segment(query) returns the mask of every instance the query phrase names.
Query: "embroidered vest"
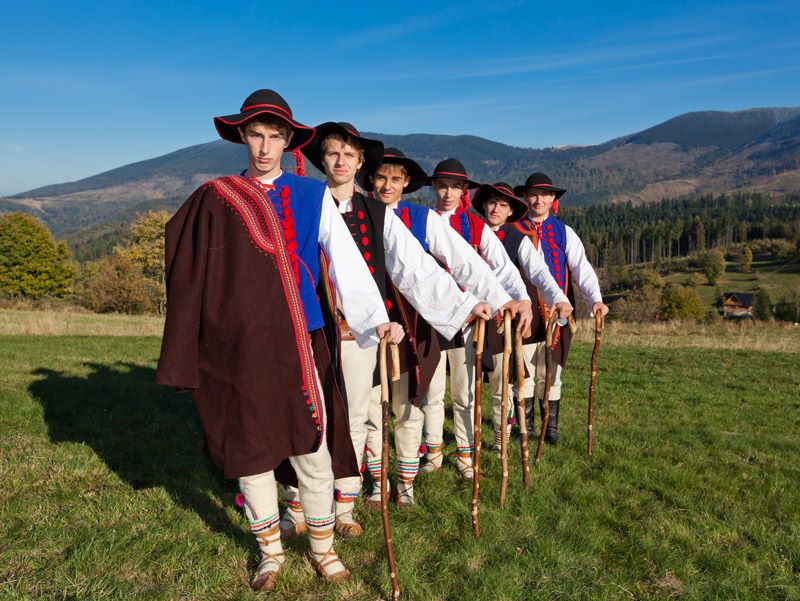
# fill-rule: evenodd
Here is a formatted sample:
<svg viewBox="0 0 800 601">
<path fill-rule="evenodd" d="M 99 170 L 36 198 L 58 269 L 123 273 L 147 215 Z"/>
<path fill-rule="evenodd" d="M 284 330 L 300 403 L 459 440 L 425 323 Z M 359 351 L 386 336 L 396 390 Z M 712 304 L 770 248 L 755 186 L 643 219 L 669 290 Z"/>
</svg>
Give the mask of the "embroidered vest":
<svg viewBox="0 0 800 601">
<path fill-rule="evenodd" d="M 427 234 L 427 220 L 430 209 L 422 205 L 401 200 L 394 210 L 397 215 L 423 247 L 424 251 L 428 253 Z"/>
<path fill-rule="evenodd" d="M 485 224 L 476 214 L 466 211 L 463 207 L 458 207 L 454 213 L 449 218 L 450 225 L 454 229 L 476 250 L 479 248 L 483 231 Z"/>
<path fill-rule="evenodd" d="M 385 303 L 386 300 L 385 263 L 385 252 L 383 235 L 385 216 L 385 206 L 378 201 L 366 197 L 358 192 L 355 192 L 352 199 L 352 211 L 341 214 L 376 283 Z"/>
</svg>

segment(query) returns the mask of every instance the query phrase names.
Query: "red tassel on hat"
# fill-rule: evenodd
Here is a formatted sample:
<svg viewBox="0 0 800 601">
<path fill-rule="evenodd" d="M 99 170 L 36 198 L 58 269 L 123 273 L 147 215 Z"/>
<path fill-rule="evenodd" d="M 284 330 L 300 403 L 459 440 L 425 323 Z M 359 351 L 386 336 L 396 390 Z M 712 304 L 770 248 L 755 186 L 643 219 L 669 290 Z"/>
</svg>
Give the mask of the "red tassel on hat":
<svg viewBox="0 0 800 601">
<path fill-rule="evenodd" d="M 292 151 L 296 164 L 296 169 L 295 174 L 299 176 L 304 176 L 306 175 L 305 171 L 304 158 L 300 150 L 301 149 L 296 149 Z"/>
<path fill-rule="evenodd" d="M 467 209 L 470 206 L 471 202 L 469 190 L 468 188 L 465 188 L 462 194 L 460 201 L 460 205 L 463 209 Z"/>
<path fill-rule="evenodd" d="M 554 215 L 557 215 L 559 210 L 559 206 L 558 199 L 555 199 L 552 204 L 551 206 L 551 210 Z"/>
</svg>

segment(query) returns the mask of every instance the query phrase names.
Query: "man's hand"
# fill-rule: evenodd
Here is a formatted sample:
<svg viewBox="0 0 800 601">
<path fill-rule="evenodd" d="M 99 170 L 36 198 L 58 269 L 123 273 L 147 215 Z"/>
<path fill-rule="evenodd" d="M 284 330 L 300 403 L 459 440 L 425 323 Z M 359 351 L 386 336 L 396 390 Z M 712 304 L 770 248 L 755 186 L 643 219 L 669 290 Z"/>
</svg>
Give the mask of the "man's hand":
<svg viewBox="0 0 800 601">
<path fill-rule="evenodd" d="M 608 314 L 609 310 L 608 306 L 602 302 L 598 301 L 592 305 L 592 313 L 595 315 L 599 314 L 604 317 Z"/>
<path fill-rule="evenodd" d="M 404 338 L 405 334 L 404 330 L 401 324 L 394 322 L 387 322 L 389 323 L 384 323 L 377 326 L 376 331 L 378 337 L 382 339 L 388 332 L 389 335 L 389 342 L 397 344 Z"/>
<path fill-rule="evenodd" d="M 517 314 L 519 318 L 516 330 L 518 333 L 523 334 L 529 330 L 531 325 L 533 316 L 532 313 L 532 305 L 530 300 L 525 301 L 518 301 Z"/>
<path fill-rule="evenodd" d="M 486 302 L 478 302 L 472 309 L 471 314 L 485 321 L 491 319 L 492 315 L 491 305 Z"/>
<path fill-rule="evenodd" d="M 501 317 L 507 309 L 511 312 L 511 318 L 516 317 L 519 307 L 518 308 L 519 302 L 511 300 L 499 308 L 498 313 Z"/>
<path fill-rule="evenodd" d="M 554 308 L 558 313 L 558 319 L 567 319 L 569 315 L 573 313 L 573 309 L 572 305 L 568 302 L 559 302 L 554 304 Z"/>
</svg>

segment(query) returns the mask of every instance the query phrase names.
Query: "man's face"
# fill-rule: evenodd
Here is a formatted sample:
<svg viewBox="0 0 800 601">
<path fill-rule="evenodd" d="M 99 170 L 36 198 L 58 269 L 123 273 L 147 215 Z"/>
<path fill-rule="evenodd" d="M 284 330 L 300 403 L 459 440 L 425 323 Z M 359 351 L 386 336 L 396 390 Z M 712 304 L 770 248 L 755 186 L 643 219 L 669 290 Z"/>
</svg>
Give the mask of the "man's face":
<svg viewBox="0 0 800 601">
<path fill-rule="evenodd" d="M 526 196 L 529 208 L 529 213 L 534 220 L 541 220 L 546 219 L 549 215 L 551 207 L 555 198 L 555 194 L 547 191 L 535 188 L 528 188 L 526 191 Z"/>
<path fill-rule="evenodd" d="M 448 211 L 456 209 L 459 206 L 461 197 L 466 186 L 464 181 L 452 178 L 445 178 L 439 177 L 434 180 L 433 187 L 437 197 L 437 209 L 441 211 Z"/>
<path fill-rule="evenodd" d="M 352 146 L 340 140 L 329 138 L 322 144 L 325 149 L 322 153 L 322 160 L 327 177 L 329 186 L 338 186 L 352 182 L 363 163 L 358 150 Z"/>
<path fill-rule="evenodd" d="M 410 182 L 410 178 L 406 175 L 402 166 L 395 164 L 383 164 L 370 176 L 372 181 L 376 197 L 385 204 L 390 206 L 395 204 L 400 201 L 403 191 Z"/>
<path fill-rule="evenodd" d="M 255 177 L 276 177 L 280 172 L 281 158 L 285 149 L 290 142 L 293 132 L 284 133 L 285 131 L 274 126 L 255 122 L 246 124 L 240 131 L 242 138 L 248 149 L 249 169 Z"/>
<path fill-rule="evenodd" d="M 491 226 L 496 227 L 503 225 L 511 215 L 513 211 L 508 201 L 493 194 L 485 203 L 485 209 L 487 220 Z"/>
</svg>

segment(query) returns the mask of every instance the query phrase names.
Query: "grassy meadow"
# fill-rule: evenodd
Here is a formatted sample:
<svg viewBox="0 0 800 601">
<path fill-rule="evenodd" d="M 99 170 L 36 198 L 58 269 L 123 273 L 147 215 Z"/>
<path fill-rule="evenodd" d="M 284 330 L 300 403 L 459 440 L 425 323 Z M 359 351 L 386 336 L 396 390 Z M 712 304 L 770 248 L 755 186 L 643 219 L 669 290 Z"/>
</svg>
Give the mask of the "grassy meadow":
<svg viewBox="0 0 800 601">
<path fill-rule="evenodd" d="M 491 452 L 484 452 L 480 512 L 482 538 L 473 540 L 469 512 L 471 485 L 458 480 L 451 462 L 446 471 L 417 478 L 417 507 L 390 513 L 403 600 L 624 599 L 800 599 L 800 332 L 796 329 L 726 331 L 722 324 L 697 335 L 695 325 L 652 331 L 609 323 L 601 350 L 596 398 L 594 457 L 586 456 L 585 416 L 591 346 L 585 325 L 565 371 L 560 446 L 546 448 L 528 491 L 521 489 L 518 444 L 511 443 L 511 479 L 505 508 L 498 507 L 500 464 Z M 54 335 L 16 328 L 33 318 L 0 312 L 0 547 L 0 599 L 257 599 L 247 586 L 258 554 L 243 514 L 234 507 L 235 484 L 221 480 L 205 460 L 192 400 L 153 383 L 160 338 L 129 331 L 134 325 L 95 316 L 83 326 L 99 336 Z M 338 551 L 355 576 L 350 582 L 334 586 L 322 583 L 304 555 L 308 543 L 303 539 L 287 544 L 288 563 L 272 599 L 370 600 L 389 597 L 390 590 L 379 515 L 357 508 L 367 530 L 363 538 L 337 542 Z M 484 449 L 491 445 L 491 425 L 484 421 Z M 451 432 L 447 432 L 448 451 L 455 450 Z M 75 334 L 76 329 L 39 332 Z M 761 333 L 762 344 L 753 345 L 753 335 Z"/>
</svg>

